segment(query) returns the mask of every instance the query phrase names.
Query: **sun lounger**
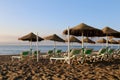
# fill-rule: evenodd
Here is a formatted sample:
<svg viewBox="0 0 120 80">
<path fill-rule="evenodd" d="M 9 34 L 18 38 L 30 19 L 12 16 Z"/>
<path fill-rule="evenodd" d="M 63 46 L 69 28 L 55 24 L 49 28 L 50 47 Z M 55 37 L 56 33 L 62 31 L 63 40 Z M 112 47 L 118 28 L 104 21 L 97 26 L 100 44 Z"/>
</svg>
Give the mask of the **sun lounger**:
<svg viewBox="0 0 120 80">
<path fill-rule="evenodd" d="M 12 58 L 12 61 L 14 61 L 14 59 L 18 59 L 19 61 L 23 59 L 24 58 L 29 56 L 29 51 L 24 51 L 20 53 L 20 56 L 14 56 L 10 57 Z"/>
<path fill-rule="evenodd" d="M 55 55 L 61 55 L 62 51 L 63 50 L 56 50 Z"/>
<path fill-rule="evenodd" d="M 48 56 L 50 57 L 54 55 L 54 51 L 53 50 L 49 50 L 47 53 Z"/>
<path fill-rule="evenodd" d="M 37 57 L 37 51 L 35 51 L 33 52 L 31 57 L 33 58 L 31 59 L 36 59 Z M 38 53 L 38 57 L 40 53 L 40 52 L 39 50 Z"/>
<path fill-rule="evenodd" d="M 113 49 L 109 48 L 107 54 L 106 52 L 106 56 L 105 60 L 108 60 L 106 59 L 111 60 L 113 57 L 115 49 Z"/>
<path fill-rule="evenodd" d="M 20 61 L 22 59 L 21 56 L 12 56 L 11 59 L 12 57 L 12 61 L 14 61 L 14 59 L 18 59 Z"/>
<path fill-rule="evenodd" d="M 50 60 L 52 64 L 54 59 L 55 61 L 55 62 L 59 60 L 62 61 L 60 60 L 64 60 L 64 62 L 68 62 L 69 58 L 68 56 L 53 56 L 55 57 L 50 57 Z M 80 49 L 72 49 L 72 51 L 70 53 L 70 60 L 74 58 L 74 57 L 80 53 Z"/>
<path fill-rule="evenodd" d="M 92 53 L 93 49 L 84 49 L 84 52 L 82 57 L 81 62 L 82 63 L 87 60 L 91 60 Z"/>
<path fill-rule="evenodd" d="M 93 60 L 93 62 L 98 61 L 100 59 L 102 61 L 106 53 L 107 49 L 106 48 L 102 48 L 95 54 L 97 55 L 92 56 Z"/>
</svg>

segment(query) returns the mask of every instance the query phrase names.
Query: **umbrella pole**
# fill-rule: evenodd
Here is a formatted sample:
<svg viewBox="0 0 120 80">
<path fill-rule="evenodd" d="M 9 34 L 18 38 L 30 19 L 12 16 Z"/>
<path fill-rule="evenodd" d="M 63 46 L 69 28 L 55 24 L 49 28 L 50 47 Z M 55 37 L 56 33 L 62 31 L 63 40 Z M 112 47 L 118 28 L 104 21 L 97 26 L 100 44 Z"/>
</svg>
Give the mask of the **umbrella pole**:
<svg viewBox="0 0 120 80">
<path fill-rule="evenodd" d="M 84 61 L 84 40 L 83 31 L 82 33 L 82 56 L 83 58 L 81 62 L 82 64 Z"/>
<path fill-rule="evenodd" d="M 69 27 L 68 28 L 68 64 L 70 64 L 70 38 Z"/>
<path fill-rule="evenodd" d="M 33 57 L 32 50 L 32 39 L 30 42 L 30 56 L 32 54 Z"/>
<path fill-rule="evenodd" d="M 84 48 L 84 37 L 82 32 L 82 48 Z"/>
<path fill-rule="evenodd" d="M 37 44 L 36 42 L 37 46 L 37 63 L 39 61 L 39 57 L 38 50 L 38 32 L 36 37 L 37 39 Z"/>
<path fill-rule="evenodd" d="M 56 51 L 56 42 L 54 40 L 54 55 Z"/>
<path fill-rule="evenodd" d="M 106 36 L 106 47 L 108 47 L 108 36 Z"/>
<path fill-rule="evenodd" d="M 120 46 L 118 43 L 118 48 L 119 50 Z"/>
<path fill-rule="evenodd" d="M 108 52 L 108 36 L 106 34 L 106 42 L 107 54 Z"/>
</svg>

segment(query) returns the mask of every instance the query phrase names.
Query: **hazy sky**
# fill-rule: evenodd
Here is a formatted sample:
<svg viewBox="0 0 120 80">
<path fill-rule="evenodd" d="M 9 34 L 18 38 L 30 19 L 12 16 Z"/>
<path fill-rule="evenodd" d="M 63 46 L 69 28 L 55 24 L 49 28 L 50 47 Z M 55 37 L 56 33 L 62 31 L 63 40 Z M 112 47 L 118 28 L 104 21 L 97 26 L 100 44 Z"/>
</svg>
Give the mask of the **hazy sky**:
<svg viewBox="0 0 120 80">
<path fill-rule="evenodd" d="M 34 32 L 34 33 L 38 32 L 39 34 L 39 36 L 43 37 L 47 35 L 57 33 L 55 34 L 62 35 L 62 31 L 67 28 L 67 26 L 73 27 L 74 26 L 83 22 L 87 24 L 100 29 L 106 26 L 108 26 L 117 30 L 120 31 L 120 0 L 0 0 L 0 42 L 11 42 L 18 41 L 17 38 L 22 36 L 30 32 Z"/>
</svg>

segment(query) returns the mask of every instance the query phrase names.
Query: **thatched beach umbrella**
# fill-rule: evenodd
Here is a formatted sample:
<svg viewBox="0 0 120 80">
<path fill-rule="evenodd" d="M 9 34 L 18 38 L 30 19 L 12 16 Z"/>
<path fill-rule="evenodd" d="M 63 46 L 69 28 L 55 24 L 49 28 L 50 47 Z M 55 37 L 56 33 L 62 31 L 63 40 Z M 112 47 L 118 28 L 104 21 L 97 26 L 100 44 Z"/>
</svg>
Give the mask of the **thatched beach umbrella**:
<svg viewBox="0 0 120 80">
<path fill-rule="evenodd" d="M 111 38 L 108 42 L 111 44 L 119 44 L 116 40 L 112 39 Z"/>
<path fill-rule="evenodd" d="M 56 41 L 59 42 L 66 42 L 64 40 L 57 35 L 56 34 L 52 34 L 54 35 L 50 35 L 43 38 L 46 40 L 50 40 L 54 41 L 54 51 L 55 53 L 56 45 Z"/>
<path fill-rule="evenodd" d="M 70 36 L 70 40 L 69 38 L 70 42 L 74 42 L 81 43 L 81 41 L 74 36 Z M 68 39 L 66 39 L 65 42 L 68 42 Z"/>
<path fill-rule="evenodd" d="M 120 44 L 120 40 L 118 40 L 119 45 Z"/>
<path fill-rule="evenodd" d="M 120 32 L 117 31 L 109 27 L 106 27 L 102 29 L 103 32 L 106 36 L 107 43 L 106 41 L 106 47 L 108 47 L 108 36 L 119 36 L 120 34 Z"/>
<path fill-rule="evenodd" d="M 103 36 L 103 32 L 100 30 L 96 28 L 94 28 L 86 24 L 82 23 L 74 27 L 67 30 L 65 30 L 64 29 L 63 34 L 69 35 L 67 34 L 78 36 L 82 36 L 82 48 L 84 47 L 84 43 L 83 39 L 84 37 L 83 36 L 90 37 L 99 36 Z"/>
<path fill-rule="evenodd" d="M 92 40 L 87 37 L 83 39 L 84 43 L 96 44 L 94 43 L 96 42 Z M 86 46 L 87 48 L 87 45 Z"/>
<path fill-rule="evenodd" d="M 83 23 L 80 24 L 72 28 L 70 28 L 69 33 L 70 31 L 70 35 L 81 36 L 82 36 L 82 49 L 84 45 L 83 36 L 90 37 L 99 36 L 103 36 L 103 32 L 100 30 L 96 28 L 95 28 Z M 66 30 L 64 30 L 63 33 L 66 34 L 69 32 Z"/>
<path fill-rule="evenodd" d="M 36 36 L 38 35 L 35 35 L 35 34 L 31 32 L 31 33 L 28 34 L 20 38 L 17 39 L 20 40 L 33 42 L 36 42 L 37 40 Z M 42 41 L 44 39 L 38 36 L 38 41 Z"/>
<path fill-rule="evenodd" d="M 64 41 L 69 43 L 70 42 L 70 43 L 76 42 L 76 43 L 81 43 L 81 41 L 74 36 L 71 35 L 69 38 L 69 39 L 68 38 Z M 68 44 L 69 46 L 70 44 Z M 69 40 L 69 41 L 68 40 Z"/>
<path fill-rule="evenodd" d="M 102 38 L 96 41 L 98 43 L 106 43 L 106 39 Z"/>
<path fill-rule="evenodd" d="M 102 42 L 102 48 L 104 45 L 103 44 L 107 42 L 106 39 L 102 38 L 96 41 L 96 42 L 101 44 Z"/>
<path fill-rule="evenodd" d="M 92 40 L 87 37 L 82 40 L 86 43 L 96 44 L 94 43 L 96 42 Z"/>
<path fill-rule="evenodd" d="M 111 39 L 107 42 L 110 44 L 119 44 L 116 40 L 112 39 Z M 111 47 L 112 47 L 112 46 L 111 45 Z M 118 45 L 118 47 L 119 47 L 119 46 Z"/>
<path fill-rule="evenodd" d="M 18 38 L 18 40 L 27 41 L 31 42 L 30 43 L 30 48 L 31 50 L 32 42 L 36 42 L 37 40 L 37 35 L 35 35 L 35 34 L 31 32 L 31 33 L 28 34 L 20 38 Z M 38 36 L 38 41 L 42 41 L 44 39 Z"/>
<path fill-rule="evenodd" d="M 31 33 L 28 34 L 20 38 L 18 38 L 18 40 L 29 41 L 30 43 L 30 50 L 32 50 L 31 45 L 32 47 L 32 42 L 37 42 L 37 48 L 38 46 L 38 41 L 40 41 L 45 40 L 37 35 L 39 34 L 35 35 L 35 34 L 31 32 Z M 38 60 L 38 47 L 37 49 L 37 62 Z"/>
</svg>

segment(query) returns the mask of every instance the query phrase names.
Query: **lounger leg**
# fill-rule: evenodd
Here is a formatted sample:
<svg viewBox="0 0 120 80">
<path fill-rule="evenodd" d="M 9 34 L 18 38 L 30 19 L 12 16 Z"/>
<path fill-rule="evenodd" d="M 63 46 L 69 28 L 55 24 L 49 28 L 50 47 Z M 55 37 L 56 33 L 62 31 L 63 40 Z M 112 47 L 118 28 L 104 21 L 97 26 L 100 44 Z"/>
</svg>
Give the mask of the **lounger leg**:
<svg viewBox="0 0 120 80">
<path fill-rule="evenodd" d="M 50 59 L 50 62 L 53 63 L 52 59 Z"/>
<path fill-rule="evenodd" d="M 12 59 L 13 62 L 13 57 L 11 57 Z"/>
</svg>

